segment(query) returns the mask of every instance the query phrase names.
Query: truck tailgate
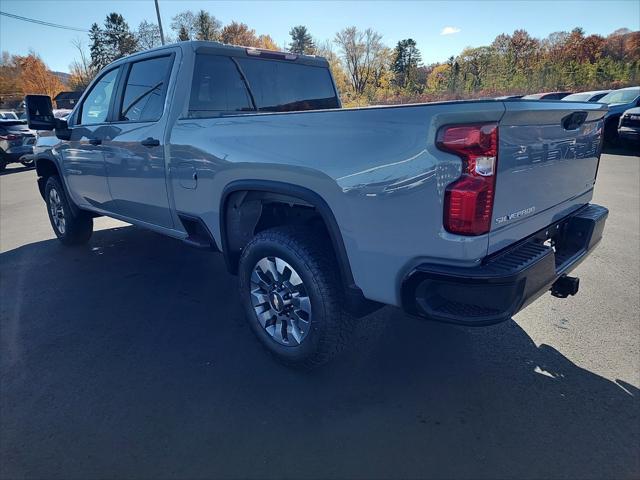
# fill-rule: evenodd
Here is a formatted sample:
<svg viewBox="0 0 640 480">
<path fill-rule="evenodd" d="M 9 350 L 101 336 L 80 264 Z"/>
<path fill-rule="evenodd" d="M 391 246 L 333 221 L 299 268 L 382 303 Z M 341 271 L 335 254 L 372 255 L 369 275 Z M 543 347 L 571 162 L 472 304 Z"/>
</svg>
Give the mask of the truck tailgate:
<svg viewBox="0 0 640 480">
<path fill-rule="evenodd" d="M 603 131 L 603 117 L 607 110 L 605 105 L 594 103 L 535 101 L 506 101 L 504 115 L 499 124 L 499 142 L 495 196 L 491 231 L 489 235 L 489 255 L 528 236 L 567 215 L 586 203 L 591 199 L 599 162 Z"/>
</svg>

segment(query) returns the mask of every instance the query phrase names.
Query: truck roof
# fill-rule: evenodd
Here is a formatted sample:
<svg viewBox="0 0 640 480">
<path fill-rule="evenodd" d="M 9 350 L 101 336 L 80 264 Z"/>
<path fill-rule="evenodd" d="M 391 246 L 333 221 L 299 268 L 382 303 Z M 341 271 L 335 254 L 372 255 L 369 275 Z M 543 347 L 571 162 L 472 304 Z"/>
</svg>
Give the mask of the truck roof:
<svg viewBox="0 0 640 480">
<path fill-rule="evenodd" d="M 138 55 L 145 54 L 154 51 L 160 51 L 177 47 L 181 48 L 183 51 L 198 52 L 204 52 L 214 54 L 232 56 L 241 56 L 251 58 L 262 58 L 274 60 L 284 60 L 302 64 L 326 67 L 328 66 L 327 60 L 323 57 L 312 55 L 301 55 L 288 52 L 276 51 L 244 46 L 232 45 L 214 41 L 207 41 L 192 40 L 188 41 L 182 41 L 165 45 L 133 54 L 113 62 L 115 64 L 133 58 Z"/>
</svg>

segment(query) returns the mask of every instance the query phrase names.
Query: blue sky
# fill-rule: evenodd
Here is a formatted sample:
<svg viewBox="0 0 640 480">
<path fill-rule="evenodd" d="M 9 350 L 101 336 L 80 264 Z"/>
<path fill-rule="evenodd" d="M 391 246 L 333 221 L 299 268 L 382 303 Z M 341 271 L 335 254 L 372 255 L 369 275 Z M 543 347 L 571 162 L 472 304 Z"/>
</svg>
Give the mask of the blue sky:
<svg viewBox="0 0 640 480">
<path fill-rule="evenodd" d="M 383 35 L 384 42 L 391 47 L 400 39 L 411 37 L 416 40 L 425 63 L 445 60 L 468 46 L 488 45 L 497 34 L 524 28 L 536 37 L 543 37 L 552 32 L 581 27 L 588 33 L 606 34 L 623 27 L 640 31 L 640 4 L 639 0 L 581 1 L 371 1 L 366 2 L 308 1 L 191 1 L 159 0 L 163 22 L 167 30 L 172 16 L 185 9 L 206 9 L 224 23 L 234 20 L 246 23 L 259 34 L 269 33 L 280 46 L 288 41 L 288 32 L 293 25 L 305 24 L 318 40 L 331 39 L 337 30 L 352 25 L 362 28 L 372 27 Z M 154 0 L 1 0 L 0 9 L 5 12 L 88 30 L 93 21 L 102 24 L 109 11 L 120 11 L 133 29 L 144 19 L 155 22 Z M 76 53 L 71 43 L 76 38 L 80 38 L 88 45 L 87 34 L 38 25 L 0 16 L 0 49 L 15 54 L 25 54 L 31 49 L 39 53 L 52 70 L 66 71 Z"/>
</svg>

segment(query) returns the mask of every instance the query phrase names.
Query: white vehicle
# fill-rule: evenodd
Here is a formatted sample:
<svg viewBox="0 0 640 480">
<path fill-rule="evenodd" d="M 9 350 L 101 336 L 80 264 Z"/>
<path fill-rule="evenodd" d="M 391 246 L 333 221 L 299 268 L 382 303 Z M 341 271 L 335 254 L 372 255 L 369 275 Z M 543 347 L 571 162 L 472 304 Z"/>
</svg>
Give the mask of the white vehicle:
<svg viewBox="0 0 640 480">
<path fill-rule="evenodd" d="M 17 114 L 13 111 L 9 110 L 0 110 L 0 120 L 19 120 L 19 118 Z"/>
</svg>

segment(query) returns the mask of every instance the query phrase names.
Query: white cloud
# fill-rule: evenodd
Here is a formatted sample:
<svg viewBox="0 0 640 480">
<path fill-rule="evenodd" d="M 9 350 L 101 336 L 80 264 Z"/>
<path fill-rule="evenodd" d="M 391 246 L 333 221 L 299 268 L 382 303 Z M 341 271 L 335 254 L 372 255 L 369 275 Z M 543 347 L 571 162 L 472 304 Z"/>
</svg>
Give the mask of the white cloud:
<svg viewBox="0 0 640 480">
<path fill-rule="evenodd" d="M 440 34 L 441 35 L 449 35 L 458 33 L 462 30 L 460 28 L 451 26 L 447 26 L 443 28 Z"/>
</svg>

